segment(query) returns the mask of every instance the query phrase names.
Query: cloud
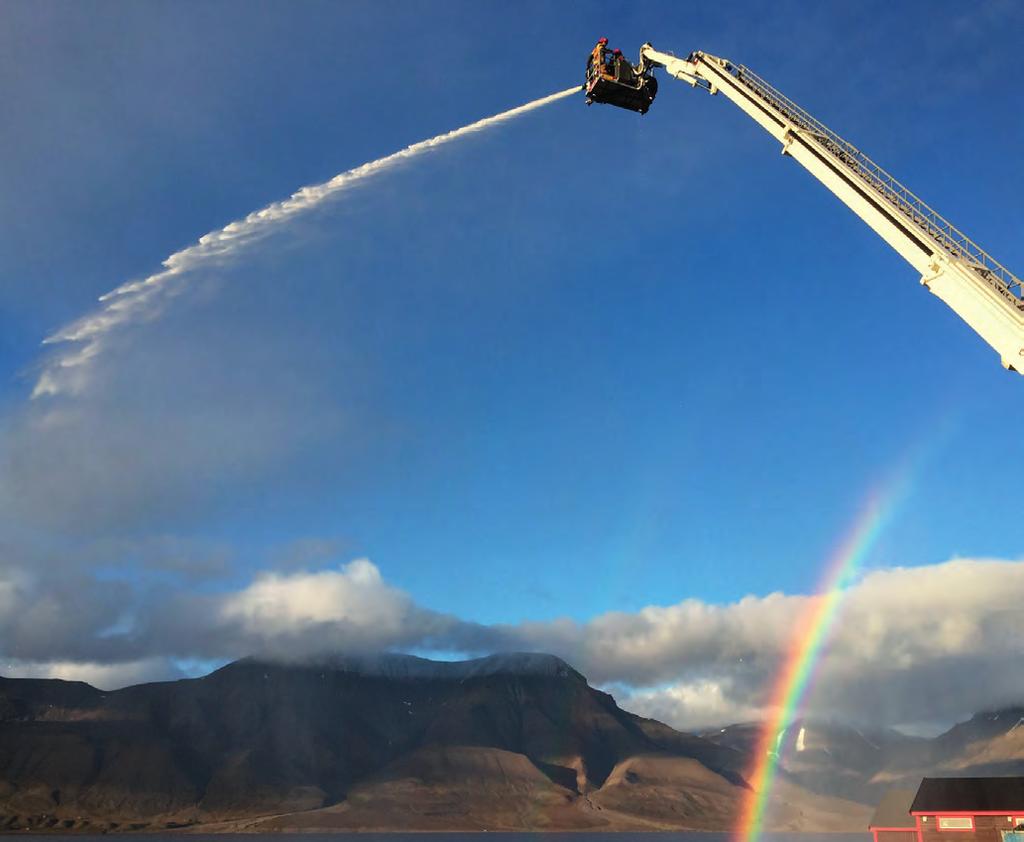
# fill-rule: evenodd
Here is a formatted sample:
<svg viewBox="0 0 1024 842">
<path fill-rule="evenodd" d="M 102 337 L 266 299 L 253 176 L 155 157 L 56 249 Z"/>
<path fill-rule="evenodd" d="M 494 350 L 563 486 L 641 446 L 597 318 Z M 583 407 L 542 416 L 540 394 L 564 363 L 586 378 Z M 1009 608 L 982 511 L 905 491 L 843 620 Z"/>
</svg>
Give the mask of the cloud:
<svg viewBox="0 0 1024 842">
<path fill-rule="evenodd" d="M 13 574 L 6 574 L 10 577 L 6 579 L 0 570 L 0 620 L 11 615 L 16 610 L 18 599 L 18 588 Z"/>
<path fill-rule="evenodd" d="M 301 658 L 338 652 L 357 653 L 435 647 L 450 639 L 470 636 L 478 626 L 419 606 L 408 594 L 386 583 L 375 565 L 364 558 L 338 567 L 319 571 L 266 572 L 256 576 L 250 584 L 234 592 L 199 595 L 183 591 L 151 600 L 129 633 L 133 652 L 167 654 L 177 658 L 230 659 L 246 654 L 279 659 Z"/>
<path fill-rule="evenodd" d="M 626 689 L 619 697 L 619 704 L 635 713 L 664 722 L 676 724 L 691 730 L 697 730 L 729 724 L 760 720 L 766 714 L 762 708 L 741 702 L 730 682 L 715 680 L 697 680 L 654 690 L 637 692 Z"/>
<path fill-rule="evenodd" d="M 72 552 L 65 547 L 61 556 L 64 566 L 78 565 L 83 569 L 97 568 L 115 572 L 130 572 L 133 577 L 140 580 L 152 578 L 164 581 L 171 580 L 192 584 L 225 578 L 232 573 L 237 553 L 226 541 L 157 533 L 143 536 L 101 538 L 85 543 L 79 542 Z"/>
<path fill-rule="evenodd" d="M 121 663 L 103 663 L 66 661 L 44 662 L 10 662 L 2 665 L 0 671 L 5 677 L 14 678 L 25 677 L 59 679 L 67 681 L 82 681 L 102 690 L 113 690 L 137 684 L 159 681 L 173 680 L 184 677 L 182 673 L 170 659 L 156 657 Z"/>
<path fill-rule="evenodd" d="M 103 664 L 158 663 L 161 658 L 229 659 L 252 653 L 277 658 L 300 658 L 327 652 L 445 650 L 474 654 L 527 650 L 552 652 L 568 660 L 597 685 L 613 688 L 627 706 L 685 729 L 710 727 L 762 715 L 773 678 L 790 649 L 794 626 L 817 596 L 772 594 L 720 605 L 691 600 L 668 606 L 649 606 L 635 613 L 611 612 L 582 623 L 561 619 L 490 627 L 430 610 L 387 582 L 376 565 L 363 558 L 338 567 L 316 571 L 264 572 L 236 590 L 201 594 L 186 590 L 135 593 L 83 580 L 62 590 L 0 576 L 0 605 L 33 604 L 32 613 L 9 609 L 0 615 L 0 649 L 7 658 L 58 664 L 66 671 L 70 661 L 98 669 Z M 819 667 L 808 713 L 885 724 L 954 720 L 971 712 L 1024 700 L 1024 685 L 1015 669 L 1023 627 L 1018 606 L 1024 601 L 1024 562 L 959 558 L 942 564 L 872 571 L 848 590 L 834 633 Z M 125 618 L 112 626 L 111 617 Z"/>
<path fill-rule="evenodd" d="M 110 634 L 109 630 L 118 624 L 125 614 L 136 609 L 137 592 L 124 582 L 100 581 L 88 574 L 67 572 L 56 580 L 28 572 L 29 563 L 18 567 L 0 567 L 0 658 L 34 661 L 69 660 L 92 660 L 113 661 L 135 656 L 136 644 L 121 634 Z"/>
<path fill-rule="evenodd" d="M 720 666 L 745 663 L 747 669 L 756 668 L 762 661 L 776 659 L 788 646 L 793 618 L 807 607 L 808 597 L 777 594 L 760 597 L 747 597 L 732 604 L 718 605 L 690 599 L 671 606 L 648 606 L 634 613 L 609 612 L 582 624 L 559 620 L 553 623 L 527 623 L 504 630 L 509 636 L 541 645 L 549 641 L 573 651 L 578 662 L 585 665 L 591 678 L 599 682 L 621 681 L 636 686 L 657 685 L 678 677 L 682 670 L 715 664 Z"/>
<path fill-rule="evenodd" d="M 307 624 L 344 621 L 362 625 L 377 624 L 384 632 L 398 630 L 413 601 L 405 594 L 385 584 L 377 567 L 366 559 L 356 559 L 337 571 L 322 571 L 284 576 L 271 573 L 263 575 L 245 589 L 227 598 L 221 606 L 221 617 L 228 622 L 239 621 L 246 629 L 276 636 Z"/>
<path fill-rule="evenodd" d="M 848 590 L 835 630 L 821 661 L 809 704 L 811 713 L 857 720 L 881 718 L 886 723 L 952 719 L 983 708 L 1024 700 L 1024 682 L 1006 666 L 1016 658 L 1023 625 L 1018 608 L 1024 597 L 1024 562 L 958 559 L 943 564 L 873 571 Z M 509 632 L 543 648 L 547 643 L 599 683 L 623 683 L 635 688 L 658 687 L 639 700 L 650 709 L 657 708 L 676 725 L 691 727 L 718 724 L 710 714 L 717 707 L 726 717 L 763 709 L 771 682 L 790 649 L 794 625 L 815 597 L 773 594 L 724 605 L 711 605 L 691 600 L 672 606 L 646 608 L 634 614 L 605 614 L 583 624 L 555 623 L 524 626 Z"/>
<path fill-rule="evenodd" d="M 339 539 L 329 539 L 314 537 L 305 537 L 290 541 L 285 545 L 273 548 L 268 554 L 267 563 L 270 569 L 278 571 L 318 568 L 328 565 L 332 560 L 342 555 L 346 542 Z"/>
</svg>

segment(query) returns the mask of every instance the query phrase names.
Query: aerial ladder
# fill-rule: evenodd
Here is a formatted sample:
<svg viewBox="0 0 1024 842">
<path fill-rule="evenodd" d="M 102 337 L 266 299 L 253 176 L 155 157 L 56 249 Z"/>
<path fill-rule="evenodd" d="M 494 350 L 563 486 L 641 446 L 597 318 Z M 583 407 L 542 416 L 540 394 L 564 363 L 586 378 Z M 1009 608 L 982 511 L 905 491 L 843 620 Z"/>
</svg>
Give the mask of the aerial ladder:
<svg viewBox="0 0 1024 842">
<path fill-rule="evenodd" d="M 669 75 L 713 95 L 721 93 L 781 143 L 782 153 L 796 160 L 865 222 L 921 275 L 921 283 L 950 307 L 998 353 L 1004 368 L 1024 374 L 1024 292 L 1021 280 L 876 163 L 746 67 L 697 50 L 684 59 L 657 50 L 649 43 L 642 45 L 636 75 L 638 79 L 650 78 L 653 68 L 662 66 Z"/>
</svg>

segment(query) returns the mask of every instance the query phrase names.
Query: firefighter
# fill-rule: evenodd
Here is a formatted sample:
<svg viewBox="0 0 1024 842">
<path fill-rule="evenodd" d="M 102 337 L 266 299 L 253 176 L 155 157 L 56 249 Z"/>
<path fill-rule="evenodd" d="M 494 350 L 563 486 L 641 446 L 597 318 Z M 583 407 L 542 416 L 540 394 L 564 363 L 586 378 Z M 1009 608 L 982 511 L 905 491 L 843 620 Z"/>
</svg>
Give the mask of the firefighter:
<svg viewBox="0 0 1024 842">
<path fill-rule="evenodd" d="M 608 41 L 607 37 L 602 37 L 598 39 L 596 46 L 593 49 L 588 60 L 588 73 L 591 68 L 595 68 L 598 72 L 603 72 Z"/>
<path fill-rule="evenodd" d="M 612 78 L 618 79 L 620 76 L 620 64 L 623 60 L 623 56 L 620 49 L 617 48 L 613 50 L 611 59 L 609 63 L 609 67 L 608 72 L 610 73 Z"/>
</svg>

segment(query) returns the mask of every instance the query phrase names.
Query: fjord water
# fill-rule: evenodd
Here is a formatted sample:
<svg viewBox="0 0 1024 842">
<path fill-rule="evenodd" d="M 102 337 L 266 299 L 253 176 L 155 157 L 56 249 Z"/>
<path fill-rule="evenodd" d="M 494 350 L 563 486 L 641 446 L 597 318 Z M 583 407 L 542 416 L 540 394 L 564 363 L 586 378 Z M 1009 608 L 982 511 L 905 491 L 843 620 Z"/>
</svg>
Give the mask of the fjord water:
<svg viewBox="0 0 1024 842">
<path fill-rule="evenodd" d="M 343 837 L 351 837 L 359 842 L 457 842 L 630 842 L 636 838 L 655 842 L 731 842 L 735 837 L 734 833 L 700 832 L 639 832 L 533 832 L 436 833 L 430 832 L 393 833 L 322 834 L 316 833 L 244 834 L 246 842 L 336 842 Z M 760 839 L 764 842 L 866 842 L 869 834 L 865 833 L 762 833 Z M 186 838 L 192 842 L 223 842 L 227 834 L 177 833 L 133 834 L 153 841 L 170 842 Z M 44 834 L 49 842 L 78 842 L 107 839 L 107 836 L 75 834 Z M 9 839 L 36 839 L 40 834 L 4 834 Z"/>
</svg>

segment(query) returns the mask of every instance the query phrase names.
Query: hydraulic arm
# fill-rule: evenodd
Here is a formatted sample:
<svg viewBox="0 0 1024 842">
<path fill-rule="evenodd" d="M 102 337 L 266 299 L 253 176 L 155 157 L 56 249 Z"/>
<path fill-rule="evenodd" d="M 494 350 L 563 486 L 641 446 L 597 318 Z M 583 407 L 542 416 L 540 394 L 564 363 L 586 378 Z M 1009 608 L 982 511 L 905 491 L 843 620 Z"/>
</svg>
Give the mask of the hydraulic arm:
<svg viewBox="0 0 1024 842">
<path fill-rule="evenodd" d="M 921 283 L 942 300 L 999 353 L 1003 366 L 1024 374 L 1024 300 L 1021 280 L 874 162 L 744 66 L 698 51 L 683 59 L 645 45 L 640 50 L 640 73 L 661 65 L 669 75 L 714 94 L 723 94 L 782 144 L 782 153 L 796 160 L 852 210 L 921 274 Z"/>
</svg>

